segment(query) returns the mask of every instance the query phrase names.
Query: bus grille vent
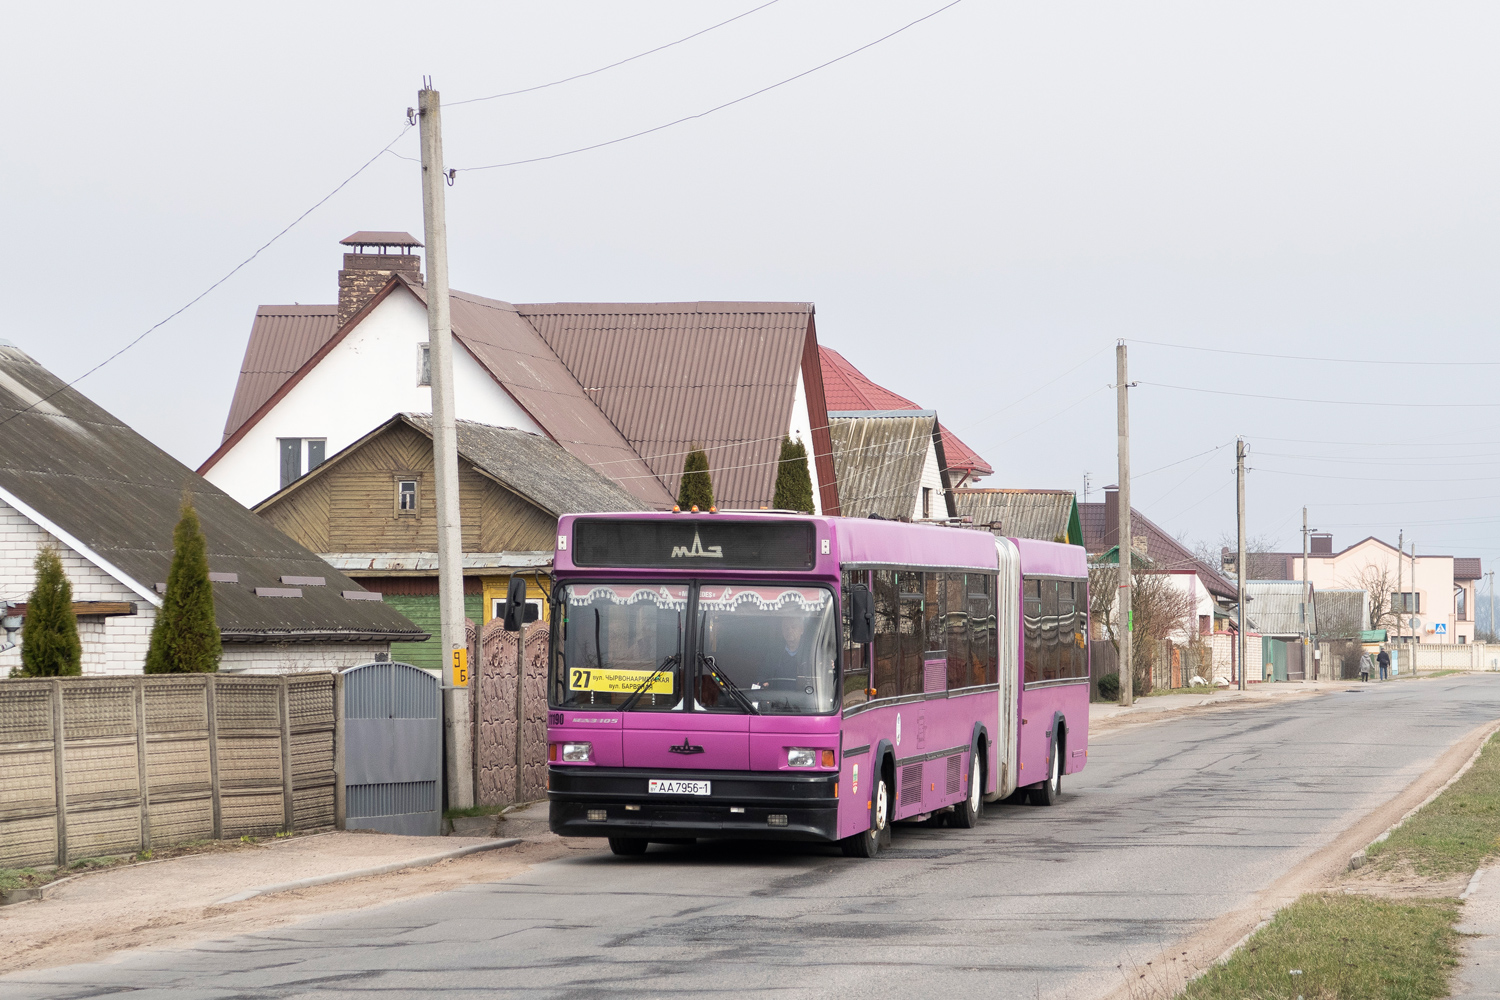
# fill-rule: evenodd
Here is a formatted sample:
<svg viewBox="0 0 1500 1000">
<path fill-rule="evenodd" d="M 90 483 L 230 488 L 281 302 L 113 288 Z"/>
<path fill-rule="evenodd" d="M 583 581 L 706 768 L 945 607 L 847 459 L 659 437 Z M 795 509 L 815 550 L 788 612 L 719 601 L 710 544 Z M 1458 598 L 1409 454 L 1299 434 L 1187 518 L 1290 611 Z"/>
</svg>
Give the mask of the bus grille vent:
<svg viewBox="0 0 1500 1000">
<path fill-rule="evenodd" d="M 949 796 L 959 795 L 961 783 L 961 755 L 954 755 L 946 758 L 946 791 Z"/>
<path fill-rule="evenodd" d="M 922 764 L 919 763 L 905 766 L 902 770 L 900 798 L 900 804 L 903 806 L 920 804 L 922 799 Z"/>
</svg>

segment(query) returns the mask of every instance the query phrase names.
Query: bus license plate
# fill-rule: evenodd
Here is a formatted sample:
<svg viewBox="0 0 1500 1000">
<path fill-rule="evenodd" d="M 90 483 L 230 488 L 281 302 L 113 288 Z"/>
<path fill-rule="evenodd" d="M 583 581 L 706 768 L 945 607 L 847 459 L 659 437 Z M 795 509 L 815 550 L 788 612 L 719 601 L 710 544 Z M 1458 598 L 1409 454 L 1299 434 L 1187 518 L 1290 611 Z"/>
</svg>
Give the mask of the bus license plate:
<svg viewBox="0 0 1500 1000">
<path fill-rule="evenodd" d="M 665 779 L 649 779 L 648 793 L 659 794 L 674 794 L 707 796 L 711 794 L 711 781 L 700 781 Z"/>
</svg>

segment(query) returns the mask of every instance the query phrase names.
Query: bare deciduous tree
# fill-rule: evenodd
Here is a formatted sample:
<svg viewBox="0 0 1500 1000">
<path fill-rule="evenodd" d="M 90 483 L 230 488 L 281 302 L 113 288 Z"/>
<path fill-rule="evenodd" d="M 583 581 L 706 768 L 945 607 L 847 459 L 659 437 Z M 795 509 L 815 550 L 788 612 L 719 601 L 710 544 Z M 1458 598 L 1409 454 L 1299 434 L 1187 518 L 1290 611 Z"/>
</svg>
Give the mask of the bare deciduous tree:
<svg viewBox="0 0 1500 1000">
<path fill-rule="evenodd" d="M 1400 615 L 1394 606 L 1393 597 L 1396 587 L 1392 572 L 1388 567 L 1372 563 L 1361 568 L 1355 575 L 1351 586 L 1365 591 L 1369 597 L 1369 628 L 1396 630 Z"/>
<path fill-rule="evenodd" d="M 1191 594 L 1172 585 L 1170 575 L 1139 570 L 1133 577 L 1131 605 L 1134 637 L 1139 641 L 1161 640 L 1179 633 L 1190 639 L 1195 633 L 1197 605 Z M 1118 649 L 1119 641 L 1118 634 L 1123 624 L 1119 620 L 1117 604 L 1118 570 L 1114 564 L 1096 564 L 1090 567 L 1090 615 L 1105 637 Z"/>
</svg>

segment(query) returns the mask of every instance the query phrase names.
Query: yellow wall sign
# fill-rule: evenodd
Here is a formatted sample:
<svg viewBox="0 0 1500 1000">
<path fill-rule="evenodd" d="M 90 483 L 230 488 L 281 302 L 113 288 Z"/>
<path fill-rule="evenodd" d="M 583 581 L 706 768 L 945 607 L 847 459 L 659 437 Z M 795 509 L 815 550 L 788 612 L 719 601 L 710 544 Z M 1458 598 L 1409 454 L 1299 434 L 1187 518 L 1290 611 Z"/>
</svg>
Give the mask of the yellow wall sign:
<svg viewBox="0 0 1500 1000">
<path fill-rule="evenodd" d="M 457 687 L 467 687 L 469 682 L 469 673 L 467 663 L 467 648 L 454 648 L 452 652 L 452 686 Z"/>
<path fill-rule="evenodd" d="M 569 686 L 571 690 L 607 693 L 632 693 L 643 684 L 653 672 L 648 670 L 590 669 L 570 669 L 569 674 Z M 668 671 L 661 672 L 642 693 L 672 695 L 674 675 Z"/>
</svg>

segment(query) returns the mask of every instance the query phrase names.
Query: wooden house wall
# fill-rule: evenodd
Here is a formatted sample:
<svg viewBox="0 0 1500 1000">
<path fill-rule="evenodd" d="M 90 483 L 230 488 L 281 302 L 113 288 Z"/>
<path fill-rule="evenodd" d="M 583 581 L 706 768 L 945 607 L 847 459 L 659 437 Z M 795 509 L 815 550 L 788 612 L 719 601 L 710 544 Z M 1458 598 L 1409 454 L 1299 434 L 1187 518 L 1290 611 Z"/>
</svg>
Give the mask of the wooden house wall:
<svg viewBox="0 0 1500 1000">
<path fill-rule="evenodd" d="M 436 514 L 431 440 L 404 424 L 397 424 L 286 496 L 261 511 L 261 516 L 314 552 L 433 552 L 437 549 Z M 557 520 L 474 469 L 461 459 L 459 477 L 463 551 L 470 552 L 538 551 L 552 548 Z M 417 481 L 417 510 L 411 513 L 397 512 L 397 483 L 404 478 Z"/>
</svg>

